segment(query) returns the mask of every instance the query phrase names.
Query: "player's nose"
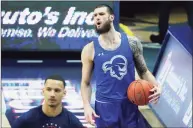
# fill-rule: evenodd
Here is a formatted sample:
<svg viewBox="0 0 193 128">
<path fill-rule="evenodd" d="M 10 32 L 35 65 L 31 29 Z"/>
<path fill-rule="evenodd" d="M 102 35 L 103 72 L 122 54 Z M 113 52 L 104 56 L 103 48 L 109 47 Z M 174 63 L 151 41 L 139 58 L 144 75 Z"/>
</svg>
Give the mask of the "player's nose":
<svg viewBox="0 0 193 128">
<path fill-rule="evenodd" d="M 50 95 L 53 99 L 55 96 L 55 91 L 51 91 L 50 94 Z"/>
<path fill-rule="evenodd" d="M 101 21 L 100 20 L 100 16 L 98 14 L 96 17 L 97 22 Z"/>
</svg>

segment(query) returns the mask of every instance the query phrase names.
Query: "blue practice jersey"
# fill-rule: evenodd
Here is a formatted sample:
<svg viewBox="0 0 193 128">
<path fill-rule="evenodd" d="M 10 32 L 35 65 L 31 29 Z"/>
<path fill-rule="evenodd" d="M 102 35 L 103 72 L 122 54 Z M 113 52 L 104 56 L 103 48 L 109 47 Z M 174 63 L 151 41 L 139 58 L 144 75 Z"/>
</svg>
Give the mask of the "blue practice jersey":
<svg viewBox="0 0 193 128">
<path fill-rule="evenodd" d="M 127 89 L 130 83 L 135 80 L 135 71 L 133 58 L 133 54 L 131 48 L 130 48 L 127 36 L 125 33 L 121 33 L 121 43 L 119 47 L 115 50 L 110 51 L 103 49 L 99 43 L 98 39 L 94 41 L 94 48 L 95 52 L 94 59 L 94 69 L 96 80 L 96 100 L 105 101 L 116 100 L 125 99 L 127 96 Z"/>
</svg>

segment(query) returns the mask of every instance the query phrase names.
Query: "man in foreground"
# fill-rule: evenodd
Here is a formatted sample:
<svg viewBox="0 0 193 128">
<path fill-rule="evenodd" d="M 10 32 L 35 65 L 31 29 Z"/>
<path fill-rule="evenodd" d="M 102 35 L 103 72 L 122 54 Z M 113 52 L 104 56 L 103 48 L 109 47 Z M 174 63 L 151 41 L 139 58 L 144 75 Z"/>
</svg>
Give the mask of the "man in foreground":
<svg viewBox="0 0 193 128">
<path fill-rule="evenodd" d="M 44 103 L 44 104 L 34 108 L 23 114 L 14 122 L 13 128 L 83 128 L 83 126 L 79 120 L 73 114 L 63 107 L 62 102 L 63 97 L 66 95 L 65 84 L 66 86 L 65 82 L 61 76 L 56 75 L 52 75 L 45 79 L 45 85 L 43 89 Z"/>
</svg>

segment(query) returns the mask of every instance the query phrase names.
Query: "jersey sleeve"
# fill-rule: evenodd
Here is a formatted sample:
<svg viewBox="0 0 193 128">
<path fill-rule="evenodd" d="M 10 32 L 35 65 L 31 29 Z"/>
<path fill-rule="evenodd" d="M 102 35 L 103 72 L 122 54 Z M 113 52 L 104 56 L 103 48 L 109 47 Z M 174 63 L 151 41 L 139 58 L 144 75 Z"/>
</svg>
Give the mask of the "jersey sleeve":
<svg viewBox="0 0 193 128">
<path fill-rule="evenodd" d="M 70 113 L 69 114 L 70 119 L 69 117 L 70 121 L 70 124 L 72 128 L 84 128 L 83 124 L 80 122 L 80 121 L 74 114 Z"/>
<path fill-rule="evenodd" d="M 15 120 L 13 124 L 12 128 L 25 128 L 26 122 L 24 116 L 21 116 Z"/>
</svg>

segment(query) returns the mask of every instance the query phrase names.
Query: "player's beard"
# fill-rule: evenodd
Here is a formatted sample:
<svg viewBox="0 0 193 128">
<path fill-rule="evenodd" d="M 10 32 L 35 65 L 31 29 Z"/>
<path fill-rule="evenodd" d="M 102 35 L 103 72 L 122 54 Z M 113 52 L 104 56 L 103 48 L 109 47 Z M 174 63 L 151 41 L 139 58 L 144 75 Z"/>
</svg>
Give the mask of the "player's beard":
<svg viewBox="0 0 193 128">
<path fill-rule="evenodd" d="M 61 103 L 58 103 L 54 104 L 50 104 L 48 105 L 52 108 L 55 108 L 59 106 L 60 104 Z"/>
<path fill-rule="evenodd" d="M 96 25 L 95 24 L 95 29 L 98 34 L 103 34 L 109 32 L 109 31 L 111 28 L 111 26 L 110 21 L 106 21 L 108 22 L 104 23 L 103 27 L 99 28 L 98 29 Z"/>
<path fill-rule="evenodd" d="M 50 108 L 54 108 L 58 106 L 56 105 L 49 105 Z"/>
<path fill-rule="evenodd" d="M 55 108 L 60 105 L 60 103 L 56 103 L 54 104 L 49 104 L 49 107 L 54 108 Z"/>
</svg>

